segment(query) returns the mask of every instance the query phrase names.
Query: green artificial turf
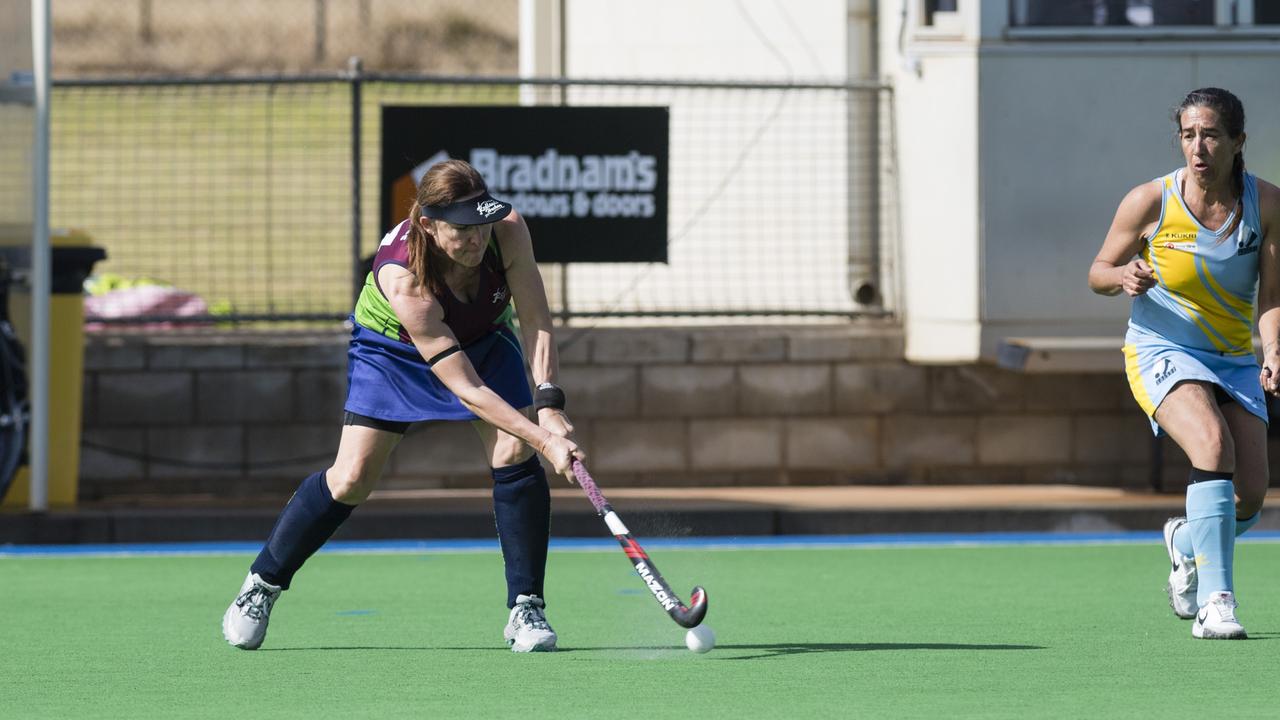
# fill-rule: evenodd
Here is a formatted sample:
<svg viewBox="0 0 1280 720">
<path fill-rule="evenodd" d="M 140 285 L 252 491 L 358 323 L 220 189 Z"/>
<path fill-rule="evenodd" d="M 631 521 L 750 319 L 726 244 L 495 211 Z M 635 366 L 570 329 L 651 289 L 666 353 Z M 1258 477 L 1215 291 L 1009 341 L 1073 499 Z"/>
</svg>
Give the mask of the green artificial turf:
<svg viewBox="0 0 1280 720">
<path fill-rule="evenodd" d="M 1194 641 L 1188 623 L 1172 617 L 1162 590 L 1167 567 L 1158 540 L 1149 545 L 714 551 L 659 549 L 653 559 L 682 596 L 694 582 L 707 586 L 718 648 L 703 656 L 683 649 L 683 632 L 663 614 L 619 552 L 553 552 L 549 564 L 548 617 L 560 635 L 560 653 L 527 655 L 509 653 L 500 636 L 507 613 L 498 553 L 367 555 L 321 554 L 311 560 L 276 606 L 268 639 L 256 653 L 232 649 L 220 638 L 219 619 L 243 578 L 251 557 L 1 558 L 0 716 L 8 718 L 292 717 L 569 718 L 760 718 L 915 717 L 926 718 L 1277 717 L 1280 699 L 1271 680 L 1280 636 L 1280 544 L 1242 544 L 1237 551 L 1237 586 L 1248 642 Z"/>
</svg>

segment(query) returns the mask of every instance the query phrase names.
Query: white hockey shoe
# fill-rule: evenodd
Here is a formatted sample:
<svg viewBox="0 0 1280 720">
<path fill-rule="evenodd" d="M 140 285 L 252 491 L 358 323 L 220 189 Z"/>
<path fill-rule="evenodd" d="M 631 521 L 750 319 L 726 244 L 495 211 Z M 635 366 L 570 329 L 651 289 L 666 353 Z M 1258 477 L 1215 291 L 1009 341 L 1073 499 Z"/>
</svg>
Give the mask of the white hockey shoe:
<svg viewBox="0 0 1280 720">
<path fill-rule="evenodd" d="M 1171 609 L 1176 616 L 1182 619 L 1190 619 L 1195 617 L 1197 612 L 1197 596 L 1198 582 L 1197 567 L 1193 557 L 1183 556 L 1173 544 L 1173 537 L 1176 530 L 1186 524 L 1186 517 L 1175 517 L 1167 520 L 1163 529 L 1164 542 L 1171 566 L 1166 589 Z"/>
<path fill-rule="evenodd" d="M 252 651 L 260 647 L 265 637 L 271 609 L 283 590 L 279 587 L 268 583 L 255 573 L 250 573 L 246 578 L 236 598 L 224 614 L 222 625 L 223 635 L 227 642 L 236 647 Z"/>
<path fill-rule="evenodd" d="M 1203 639 L 1247 639 L 1247 633 L 1235 616 L 1236 601 L 1232 592 L 1226 591 L 1212 592 L 1207 604 L 1199 609 L 1192 627 L 1192 637 Z"/>
<path fill-rule="evenodd" d="M 545 604 L 543 599 L 535 595 L 522 595 L 517 596 L 516 604 L 511 610 L 508 623 L 504 629 L 504 637 L 513 652 L 547 652 L 556 650 L 557 635 L 547 622 L 544 611 Z"/>
</svg>

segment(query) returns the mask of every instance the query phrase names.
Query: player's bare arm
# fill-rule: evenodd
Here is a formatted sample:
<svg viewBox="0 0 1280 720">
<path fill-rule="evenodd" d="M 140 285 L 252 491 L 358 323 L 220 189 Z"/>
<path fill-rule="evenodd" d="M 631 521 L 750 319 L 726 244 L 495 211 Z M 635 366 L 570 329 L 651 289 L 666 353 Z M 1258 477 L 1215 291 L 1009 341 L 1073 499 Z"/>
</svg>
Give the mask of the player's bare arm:
<svg viewBox="0 0 1280 720">
<path fill-rule="evenodd" d="M 1280 188 L 1259 178 L 1257 182 L 1259 197 L 1259 211 L 1263 236 L 1260 248 L 1259 266 L 1258 315 L 1258 330 L 1262 345 L 1261 380 L 1263 388 L 1270 394 L 1280 396 Z"/>
<path fill-rule="evenodd" d="M 558 355 L 552 331 L 552 322 L 543 282 L 535 261 L 530 233 L 524 220 L 514 209 L 508 216 L 494 226 L 505 264 L 504 268 L 519 320 L 521 334 L 534 383 L 556 383 L 558 375 Z M 563 410 L 544 408 L 538 411 L 538 422 L 545 429 L 558 435 L 571 437 L 574 429 Z"/>
<path fill-rule="evenodd" d="M 1145 241 L 1154 230 L 1159 218 L 1161 203 L 1161 188 L 1158 182 L 1148 182 L 1133 188 L 1121 202 L 1103 244 L 1090 269 L 1088 278 L 1090 289 L 1099 294 L 1114 295 L 1123 292 L 1131 297 L 1142 294 L 1155 285 L 1154 273 L 1144 260 L 1135 257 L 1140 251 Z"/>
<path fill-rule="evenodd" d="M 486 422 L 522 440 L 535 449 L 553 464 L 557 472 L 568 477 L 572 475 L 570 464 L 572 458 L 582 453 L 575 444 L 534 424 L 484 384 L 464 352 L 454 352 L 436 360 L 431 370 L 447 388 L 456 395 L 465 407 Z M 392 308 L 424 358 L 432 359 L 458 345 L 456 338 L 444 322 L 443 310 L 428 293 L 423 293 L 412 274 L 400 266 L 388 265 L 380 270 L 378 278 Z"/>
</svg>

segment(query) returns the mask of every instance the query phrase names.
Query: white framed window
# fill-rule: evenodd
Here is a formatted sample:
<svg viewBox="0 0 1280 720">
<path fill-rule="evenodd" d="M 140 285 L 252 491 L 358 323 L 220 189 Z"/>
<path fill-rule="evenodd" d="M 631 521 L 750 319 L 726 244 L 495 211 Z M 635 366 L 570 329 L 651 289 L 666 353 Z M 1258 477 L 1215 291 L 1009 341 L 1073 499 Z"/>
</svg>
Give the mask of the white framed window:
<svg viewBox="0 0 1280 720">
<path fill-rule="evenodd" d="M 958 8 L 959 0 L 921 0 L 922 9 L 921 18 L 921 25 L 928 27 L 935 27 L 949 23 L 958 15 Z"/>
<path fill-rule="evenodd" d="M 920 37 L 946 38 L 961 35 L 964 27 L 961 14 L 965 0 L 912 0 L 915 6 L 916 34 Z"/>
</svg>

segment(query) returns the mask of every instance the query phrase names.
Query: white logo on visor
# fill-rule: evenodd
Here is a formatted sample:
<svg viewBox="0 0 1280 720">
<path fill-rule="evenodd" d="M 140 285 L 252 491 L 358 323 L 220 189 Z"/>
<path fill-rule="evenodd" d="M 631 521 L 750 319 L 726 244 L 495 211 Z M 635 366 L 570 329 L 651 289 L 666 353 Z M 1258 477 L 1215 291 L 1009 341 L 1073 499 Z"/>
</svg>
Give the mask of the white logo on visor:
<svg viewBox="0 0 1280 720">
<path fill-rule="evenodd" d="M 503 203 L 493 200 L 487 200 L 477 204 L 476 211 L 481 215 L 486 218 L 501 210 L 505 207 Z"/>
</svg>

